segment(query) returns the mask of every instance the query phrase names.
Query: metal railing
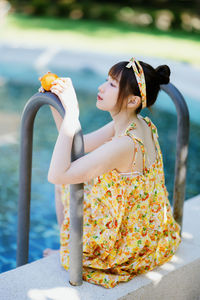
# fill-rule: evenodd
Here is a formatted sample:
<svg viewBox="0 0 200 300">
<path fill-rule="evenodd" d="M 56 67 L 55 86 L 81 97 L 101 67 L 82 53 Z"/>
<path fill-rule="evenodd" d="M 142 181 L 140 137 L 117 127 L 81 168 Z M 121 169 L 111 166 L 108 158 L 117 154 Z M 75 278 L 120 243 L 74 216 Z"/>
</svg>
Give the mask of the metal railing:
<svg viewBox="0 0 200 300">
<path fill-rule="evenodd" d="M 33 128 L 35 117 L 40 107 L 46 104 L 53 106 L 59 112 L 62 117 L 64 117 L 64 110 L 61 103 L 55 95 L 51 93 L 36 93 L 27 103 L 22 114 L 21 127 L 20 156 L 19 189 L 18 221 L 17 257 L 17 266 L 25 265 L 28 261 L 29 243 L 30 213 L 31 181 L 32 165 Z M 80 184 L 74 184 L 70 185 L 70 241 L 69 245 L 70 253 L 69 267 L 70 277 L 70 283 L 73 285 L 82 285 L 82 246 L 83 224 L 83 183 Z M 73 161 L 84 155 L 84 148 L 82 131 L 80 127 L 73 138 L 71 161 Z"/>
<path fill-rule="evenodd" d="M 17 262 L 18 267 L 28 262 L 29 235 L 30 219 L 30 207 L 31 185 L 32 155 L 33 127 L 35 117 L 40 107 L 45 104 L 52 105 L 64 118 L 64 110 L 58 98 L 53 93 L 37 93 L 29 100 L 24 109 L 21 124 L 21 139 L 20 162 L 19 195 L 18 220 Z M 182 228 L 183 208 L 185 196 L 186 168 L 188 151 L 189 131 L 189 112 L 185 100 L 175 86 L 171 84 L 161 86 L 161 89 L 169 95 L 175 104 L 177 113 L 177 140 L 174 188 L 173 197 L 173 216 Z M 82 285 L 82 265 L 83 233 L 83 184 L 72 184 L 70 187 L 70 235 L 69 250 L 70 254 L 69 258 L 69 267 L 70 283 L 73 285 Z M 75 134 L 73 142 L 71 159 L 73 161 L 84 155 L 84 148 L 82 131 L 80 127 Z"/>
<path fill-rule="evenodd" d="M 174 180 L 173 201 L 173 217 L 181 227 L 180 235 L 182 232 L 182 227 L 183 211 L 185 196 L 185 185 L 186 181 L 187 161 L 188 154 L 189 134 L 189 113 L 187 105 L 182 95 L 179 91 L 173 84 L 170 83 L 166 85 L 161 85 L 161 89 L 168 94 L 174 103 L 176 108 L 177 116 L 177 127 L 176 150 L 175 174 Z"/>
</svg>

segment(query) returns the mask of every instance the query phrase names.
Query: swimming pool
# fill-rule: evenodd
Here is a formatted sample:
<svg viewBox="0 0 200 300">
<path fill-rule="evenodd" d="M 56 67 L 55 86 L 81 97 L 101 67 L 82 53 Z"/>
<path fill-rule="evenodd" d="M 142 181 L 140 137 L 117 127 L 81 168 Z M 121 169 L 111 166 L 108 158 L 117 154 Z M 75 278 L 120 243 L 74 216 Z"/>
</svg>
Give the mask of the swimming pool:
<svg viewBox="0 0 200 300">
<path fill-rule="evenodd" d="M 9 79 L 4 80 L 5 68 L 2 67 L 0 73 L 0 115 L 5 116 L 5 119 L 1 118 L 0 163 L 0 249 L 0 273 L 15 267 L 16 251 L 17 221 L 18 184 L 19 150 L 19 120 L 24 106 L 27 101 L 37 90 L 39 85 L 35 79 L 39 74 L 32 72 L 30 77 L 26 77 L 26 73 L 30 75 L 30 70 L 24 70 L 25 78 L 23 83 L 14 76 Z M 59 232 L 56 220 L 54 201 L 54 186 L 47 181 L 47 174 L 51 156 L 57 133 L 50 111 L 49 107 L 42 107 L 37 116 L 35 122 L 33 152 L 32 188 L 31 199 L 31 220 L 29 261 L 33 261 L 42 257 L 42 250 L 47 247 L 59 248 Z M 158 128 L 159 139 L 163 155 L 166 184 L 169 194 L 169 198 L 171 203 L 173 191 L 175 158 L 176 124 L 175 108 L 172 102 L 167 95 L 161 92 L 152 113 L 145 109 L 142 113 L 143 116 L 148 115 Z M 94 74 L 87 70 L 82 70 L 82 72 L 69 74 L 73 81 L 77 92 L 80 105 L 80 119 L 84 133 L 94 130 L 103 125 L 111 120 L 110 115 L 105 112 L 96 110 L 96 95 L 95 91 L 104 78 Z M 200 150 L 199 140 L 200 132 L 200 123 L 196 122 L 196 117 L 193 121 L 193 111 L 190 109 L 190 114 L 191 120 L 186 192 L 186 200 L 200 193 L 198 178 L 193 175 L 200 173 L 200 167 L 197 161 L 197 154 Z M 90 93 L 85 85 L 86 81 L 94 85 L 94 89 Z M 59 70 L 50 69 L 59 74 Z"/>
</svg>

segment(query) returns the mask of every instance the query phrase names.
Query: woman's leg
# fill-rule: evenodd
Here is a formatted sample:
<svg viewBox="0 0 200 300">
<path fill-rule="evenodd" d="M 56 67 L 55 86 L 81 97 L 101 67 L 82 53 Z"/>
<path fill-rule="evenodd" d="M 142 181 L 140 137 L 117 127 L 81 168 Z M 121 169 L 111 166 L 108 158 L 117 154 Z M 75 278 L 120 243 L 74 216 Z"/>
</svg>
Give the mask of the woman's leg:
<svg viewBox="0 0 200 300">
<path fill-rule="evenodd" d="M 60 229 L 62 224 L 64 217 L 64 208 L 63 204 L 61 200 L 61 186 L 59 185 L 55 185 L 55 203 L 56 213 L 57 221 Z M 43 256 L 45 257 L 58 251 L 60 250 L 55 250 L 48 248 L 43 251 Z"/>
</svg>

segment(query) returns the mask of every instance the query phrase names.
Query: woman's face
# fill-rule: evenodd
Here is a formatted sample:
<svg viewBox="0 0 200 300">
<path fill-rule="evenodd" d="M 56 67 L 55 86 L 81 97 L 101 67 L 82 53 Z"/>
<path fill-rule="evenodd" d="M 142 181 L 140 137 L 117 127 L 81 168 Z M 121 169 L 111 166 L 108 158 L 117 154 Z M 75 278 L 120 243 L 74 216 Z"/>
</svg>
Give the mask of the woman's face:
<svg viewBox="0 0 200 300">
<path fill-rule="evenodd" d="M 115 108 L 114 108 L 117 102 L 119 91 L 119 81 L 114 79 L 109 75 L 106 81 L 101 85 L 98 87 L 99 92 L 97 96 L 97 100 L 96 105 L 100 110 L 111 112 L 115 110 Z"/>
</svg>

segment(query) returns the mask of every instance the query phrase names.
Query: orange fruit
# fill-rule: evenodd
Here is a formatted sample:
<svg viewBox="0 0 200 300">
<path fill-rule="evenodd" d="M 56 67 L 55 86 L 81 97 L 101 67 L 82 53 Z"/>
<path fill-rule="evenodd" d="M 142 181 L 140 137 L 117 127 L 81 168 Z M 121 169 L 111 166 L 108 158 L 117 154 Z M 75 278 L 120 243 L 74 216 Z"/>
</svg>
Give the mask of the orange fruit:
<svg viewBox="0 0 200 300">
<path fill-rule="evenodd" d="M 58 78 L 58 76 L 56 74 L 52 73 L 48 72 L 50 73 L 45 74 L 40 80 L 41 82 L 41 86 L 45 89 L 43 90 L 50 91 L 50 89 L 52 86 L 52 82 Z"/>
</svg>

